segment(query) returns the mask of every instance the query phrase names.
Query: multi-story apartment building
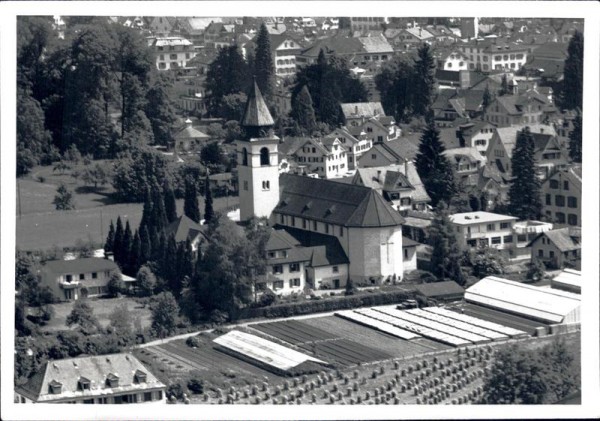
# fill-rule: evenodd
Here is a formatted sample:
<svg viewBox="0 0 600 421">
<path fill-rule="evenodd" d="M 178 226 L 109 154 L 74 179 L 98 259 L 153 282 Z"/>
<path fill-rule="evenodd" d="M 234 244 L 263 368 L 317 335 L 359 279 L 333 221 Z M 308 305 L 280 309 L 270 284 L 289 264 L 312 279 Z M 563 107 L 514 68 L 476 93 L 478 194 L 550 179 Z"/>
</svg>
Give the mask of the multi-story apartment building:
<svg viewBox="0 0 600 421">
<path fill-rule="evenodd" d="M 514 236 L 513 227 L 517 219 L 516 217 L 480 211 L 475 212 L 469 212 L 450 215 L 450 220 L 455 228 L 458 244 L 463 248 L 488 247 L 498 249 L 507 249 L 512 248 L 515 241 Z"/>
<path fill-rule="evenodd" d="M 187 39 L 180 37 L 166 37 L 162 38 L 154 38 L 152 41 L 151 46 L 156 57 L 156 66 L 158 70 L 171 70 L 184 69 L 188 68 L 187 63 L 196 56 L 196 52 L 192 43 Z"/>
<path fill-rule="evenodd" d="M 527 62 L 528 52 L 527 48 L 514 43 L 504 43 L 499 41 L 487 39 L 457 45 L 457 47 L 467 59 L 469 70 L 478 70 L 483 72 L 502 71 L 517 71 Z"/>
<path fill-rule="evenodd" d="M 373 141 L 366 136 L 366 132 L 361 134 L 362 135 L 354 136 L 346 127 L 342 127 L 335 130 L 325 137 L 329 138 L 332 137 L 337 139 L 346 150 L 347 158 L 347 166 L 348 170 L 352 170 L 356 168 L 358 159 L 368 150 L 372 147 Z"/>
<path fill-rule="evenodd" d="M 332 137 L 327 137 L 320 139 L 310 138 L 292 154 L 298 164 L 306 168 L 308 173 L 316 174 L 321 178 L 327 179 L 340 177 L 346 175 L 348 170 L 346 149 L 342 145 L 339 139 Z"/>
<path fill-rule="evenodd" d="M 296 62 L 298 66 L 310 65 L 316 63 L 319 54 L 322 50 L 326 56 L 336 55 L 347 59 L 350 66 L 363 66 L 373 64 L 377 65 L 391 59 L 394 53 L 394 49 L 381 34 L 380 36 L 362 37 L 350 38 L 348 37 L 336 36 L 323 39 L 317 41 L 311 46 L 302 50 L 296 57 Z"/>
<path fill-rule="evenodd" d="M 515 125 L 528 124 L 542 124 L 553 115 L 556 111 L 554 104 L 549 100 L 547 96 L 541 94 L 535 90 L 529 90 L 523 93 L 515 95 L 506 95 L 498 97 L 485 109 L 485 120 L 499 127 L 507 127 Z"/>
<path fill-rule="evenodd" d="M 24 403 L 119 404 L 142 403 L 166 404 L 166 386 L 135 357 L 129 353 L 107 355 L 61 359 L 47 362 L 23 385 L 15 387 L 15 403 Z"/>
<path fill-rule="evenodd" d="M 389 19 L 386 17 L 351 17 L 350 19 L 351 31 L 383 30 L 384 26 L 389 23 Z"/>
<path fill-rule="evenodd" d="M 582 190 L 582 175 L 581 166 L 570 166 L 572 167 L 559 170 L 549 176 L 543 183 L 541 189 L 542 201 L 546 218 L 554 222 L 557 227 L 574 226 L 581 226 Z"/>
<path fill-rule="evenodd" d="M 284 34 L 270 34 L 270 43 L 272 58 L 275 69 L 275 73 L 277 77 L 286 78 L 293 77 L 296 72 L 296 56 L 302 51 L 302 46 L 295 40 Z M 245 55 L 247 56 L 249 51 L 253 51 L 256 47 L 255 38 L 244 45 Z"/>
</svg>

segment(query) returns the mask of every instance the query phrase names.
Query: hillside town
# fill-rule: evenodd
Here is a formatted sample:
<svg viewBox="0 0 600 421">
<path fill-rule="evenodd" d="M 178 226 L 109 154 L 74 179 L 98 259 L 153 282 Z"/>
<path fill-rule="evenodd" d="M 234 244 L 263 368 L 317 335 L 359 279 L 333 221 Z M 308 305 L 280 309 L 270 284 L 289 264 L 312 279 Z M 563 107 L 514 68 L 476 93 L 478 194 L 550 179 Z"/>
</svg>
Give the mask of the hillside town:
<svg viewBox="0 0 600 421">
<path fill-rule="evenodd" d="M 121 16 L 19 16 L 17 23 L 17 170 L 14 403 L 156 404 L 349 404 L 548 404 L 581 402 L 581 353 L 583 93 L 584 19 L 552 18 L 225 17 Z"/>
</svg>

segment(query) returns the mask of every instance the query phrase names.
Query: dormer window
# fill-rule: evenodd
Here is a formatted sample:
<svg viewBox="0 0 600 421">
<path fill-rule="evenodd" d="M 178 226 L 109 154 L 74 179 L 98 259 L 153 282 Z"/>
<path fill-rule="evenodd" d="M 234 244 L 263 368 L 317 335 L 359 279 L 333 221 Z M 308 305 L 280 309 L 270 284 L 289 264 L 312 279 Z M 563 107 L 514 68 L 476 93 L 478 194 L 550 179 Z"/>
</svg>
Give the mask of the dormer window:
<svg viewBox="0 0 600 421">
<path fill-rule="evenodd" d="M 49 384 L 49 393 L 52 394 L 61 394 L 62 392 L 62 383 L 59 382 L 55 380 L 52 380 Z"/>
<path fill-rule="evenodd" d="M 135 374 L 134 375 L 134 382 L 137 383 L 145 383 L 147 378 L 147 374 L 144 372 L 140 370 L 136 370 Z"/>
<path fill-rule="evenodd" d="M 90 386 L 91 384 L 90 380 L 84 377 L 80 377 L 78 381 L 78 390 L 82 391 L 89 390 L 90 390 Z"/>
<path fill-rule="evenodd" d="M 119 378 L 116 374 L 110 373 L 109 374 L 106 379 L 106 386 L 111 388 L 118 387 L 119 383 Z"/>
</svg>

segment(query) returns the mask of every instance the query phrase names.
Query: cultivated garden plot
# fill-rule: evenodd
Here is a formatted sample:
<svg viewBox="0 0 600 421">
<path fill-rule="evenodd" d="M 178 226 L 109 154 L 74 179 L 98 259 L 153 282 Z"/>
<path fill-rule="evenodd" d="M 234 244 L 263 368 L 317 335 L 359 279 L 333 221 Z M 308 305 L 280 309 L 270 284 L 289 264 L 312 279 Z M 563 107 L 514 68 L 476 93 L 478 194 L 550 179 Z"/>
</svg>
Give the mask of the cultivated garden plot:
<svg viewBox="0 0 600 421">
<path fill-rule="evenodd" d="M 322 358 L 332 363 L 336 363 L 344 366 L 367 362 L 379 361 L 391 358 L 391 355 L 372 347 L 370 347 L 345 339 L 332 340 L 317 342 L 302 344 L 301 348 L 305 349 Z"/>
<path fill-rule="evenodd" d="M 306 319 L 301 322 L 327 331 L 336 332 L 341 336 L 352 341 L 364 344 L 376 344 L 378 349 L 395 357 L 405 357 L 436 350 L 447 349 L 447 345 L 424 338 L 414 339 L 409 341 L 394 337 L 350 321 L 334 316 L 329 316 Z"/>
<path fill-rule="evenodd" d="M 541 322 L 532 321 L 532 320 L 485 307 L 468 303 L 460 305 L 460 311 L 467 315 L 506 326 L 523 331 L 531 335 L 535 334 L 536 329 L 541 327 L 547 329 L 549 326 Z"/>
<path fill-rule="evenodd" d="M 267 323 L 252 324 L 251 327 L 257 329 L 266 334 L 275 337 L 292 344 L 296 345 L 304 343 L 340 338 L 339 335 L 319 329 L 296 320 L 291 320 L 287 321 Z"/>
<path fill-rule="evenodd" d="M 444 316 L 454 320 L 465 322 L 475 326 L 479 326 L 489 330 L 498 332 L 512 338 L 528 336 L 526 332 L 496 323 L 485 320 L 439 307 L 427 307 L 422 310 L 428 311 L 427 312 Z"/>
</svg>

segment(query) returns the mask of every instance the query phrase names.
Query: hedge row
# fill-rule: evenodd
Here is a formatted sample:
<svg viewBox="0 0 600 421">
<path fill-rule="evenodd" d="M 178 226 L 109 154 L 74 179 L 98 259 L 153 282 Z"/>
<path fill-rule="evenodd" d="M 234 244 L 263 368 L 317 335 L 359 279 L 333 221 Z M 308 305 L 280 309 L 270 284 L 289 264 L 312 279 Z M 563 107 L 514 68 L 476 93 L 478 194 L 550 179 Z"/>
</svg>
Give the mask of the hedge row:
<svg viewBox="0 0 600 421">
<path fill-rule="evenodd" d="M 391 292 L 383 292 L 360 295 L 338 297 L 327 299 L 306 301 L 275 305 L 267 307 L 257 308 L 247 308 L 243 309 L 236 315 L 238 319 L 267 318 L 278 318 L 322 312 L 326 312 L 347 309 L 369 306 L 374 306 L 398 303 L 409 298 L 414 298 L 414 293 L 410 293 L 403 291 L 395 291 Z"/>
</svg>

